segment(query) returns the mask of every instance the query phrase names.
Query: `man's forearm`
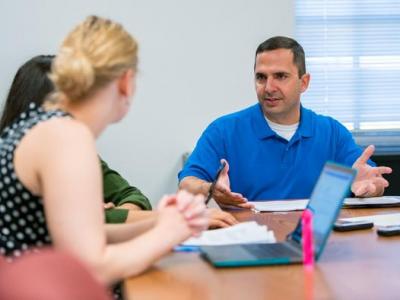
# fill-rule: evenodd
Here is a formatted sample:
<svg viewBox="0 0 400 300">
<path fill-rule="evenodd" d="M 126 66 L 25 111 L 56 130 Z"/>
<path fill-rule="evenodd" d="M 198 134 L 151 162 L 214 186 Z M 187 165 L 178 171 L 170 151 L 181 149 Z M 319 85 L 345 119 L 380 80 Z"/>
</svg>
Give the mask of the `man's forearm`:
<svg viewBox="0 0 400 300">
<path fill-rule="evenodd" d="M 128 223 L 132 223 L 148 219 L 152 219 L 156 220 L 157 218 L 158 212 L 156 211 L 142 211 L 130 210 L 129 209 L 127 218 L 125 222 Z"/>
<path fill-rule="evenodd" d="M 156 218 L 151 218 L 143 220 L 133 223 L 135 224 L 106 224 L 105 227 L 107 239 L 107 242 L 111 244 L 114 243 L 118 243 L 126 241 L 131 239 L 145 232 L 154 226 L 156 222 Z"/>
<path fill-rule="evenodd" d="M 142 210 L 142 208 L 135 204 L 131 203 L 125 203 L 116 207 L 120 208 L 124 208 L 125 209 L 138 211 Z"/>
<path fill-rule="evenodd" d="M 211 183 L 198 178 L 193 176 L 188 176 L 181 180 L 181 181 L 179 185 L 179 189 L 183 189 L 188 191 L 194 194 L 202 194 L 206 196 L 208 195 L 210 189 Z"/>
</svg>

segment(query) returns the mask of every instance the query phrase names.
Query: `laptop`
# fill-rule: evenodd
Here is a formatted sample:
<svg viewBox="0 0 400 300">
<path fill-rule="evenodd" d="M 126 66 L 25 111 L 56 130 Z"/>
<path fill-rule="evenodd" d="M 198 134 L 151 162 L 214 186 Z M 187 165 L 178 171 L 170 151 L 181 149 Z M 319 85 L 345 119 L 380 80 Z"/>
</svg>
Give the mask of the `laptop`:
<svg viewBox="0 0 400 300">
<path fill-rule="evenodd" d="M 336 220 L 345 197 L 348 195 L 350 187 L 356 175 L 356 170 L 330 162 L 326 163 L 314 188 L 309 202 L 306 207 L 313 212 L 313 238 L 315 255 L 315 259 L 318 260 L 322 253 L 327 240 L 331 232 L 333 225 Z M 216 246 L 203 246 L 200 248 L 202 257 L 216 267 L 228 267 L 247 266 L 287 264 L 302 263 L 303 257 L 302 253 L 301 232 L 301 218 L 294 231 L 289 234 L 284 242 L 268 244 L 251 244 Z"/>
</svg>

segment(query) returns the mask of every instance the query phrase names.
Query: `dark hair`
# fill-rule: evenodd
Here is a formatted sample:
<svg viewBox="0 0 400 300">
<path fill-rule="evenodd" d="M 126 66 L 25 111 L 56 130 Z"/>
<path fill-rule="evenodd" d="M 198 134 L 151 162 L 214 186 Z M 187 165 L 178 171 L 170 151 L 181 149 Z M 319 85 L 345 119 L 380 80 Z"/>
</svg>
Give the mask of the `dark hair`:
<svg viewBox="0 0 400 300">
<path fill-rule="evenodd" d="M 290 49 L 293 54 L 293 63 L 297 66 L 298 70 L 298 74 L 299 78 L 306 73 L 305 57 L 305 53 L 303 47 L 295 40 L 291 38 L 282 36 L 275 36 L 261 43 L 258 47 L 256 51 L 256 57 L 260 53 L 280 49 Z"/>
<path fill-rule="evenodd" d="M 47 95 L 55 89 L 47 74 L 51 71 L 51 64 L 55 55 L 40 55 L 32 58 L 19 68 L 14 78 L 7 97 L 5 103 L 2 115 L 0 121 L 0 132 L 4 130 L 11 122 L 23 112 L 28 109 L 29 103 L 33 102 L 38 105 L 42 105 Z"/>
</svg>

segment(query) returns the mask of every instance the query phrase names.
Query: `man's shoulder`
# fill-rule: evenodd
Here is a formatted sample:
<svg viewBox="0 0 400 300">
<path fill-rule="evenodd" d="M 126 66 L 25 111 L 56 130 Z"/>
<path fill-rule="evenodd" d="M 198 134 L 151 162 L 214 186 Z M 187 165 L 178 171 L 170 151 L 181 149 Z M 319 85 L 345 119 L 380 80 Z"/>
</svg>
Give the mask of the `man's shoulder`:
<svg viewBox="0 0 400 300">
<path fill-rule="evenodd" d="M 341 122 L 334 118 L 330 116 L 318 113 L 310 109 L 302 107 L 303 111 L 306 115 L 306 120 L 307 119 L 312 128 L 314 128 L 314 132 L 318 132 L 324 135 L 329 134 L 343 134 L 347 135 L 351 132 Z"/>
<path fill-rule="evenodd" d="M 252 118 L 255 114 L 259 113 L 259 105 L 255 104 L 235 112 L 224 115 L 216 119 L 213 123 L 218 124 L 223 124 L 225 125 L 234 124 L 238 122 L 246 121 Z"/>
<path fill-rule="evenodd" d="M 311 119 L 318 125 L 326 124 L 330 124 L 335 126 L 339 125 L 340 126 L 344 126 L 339 121 L 331 116 L 318 113 L 308 108 L 303 107 L 303 110 L 309 117 Z"/>
</svg>

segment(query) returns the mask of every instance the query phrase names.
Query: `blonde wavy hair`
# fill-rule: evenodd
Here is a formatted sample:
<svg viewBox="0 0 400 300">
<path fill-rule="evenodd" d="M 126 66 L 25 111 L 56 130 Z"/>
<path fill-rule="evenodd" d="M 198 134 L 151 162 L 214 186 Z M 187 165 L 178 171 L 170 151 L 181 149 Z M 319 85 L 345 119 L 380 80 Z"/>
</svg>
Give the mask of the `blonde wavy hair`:
<svg viewBox="0 0 400 300">
<path fill-rule="evenodd" d="M 89 96 L 100 88 L 115 79 L 129 69 L 137 70 L 137 57 L 138 45 L 134 38 L 119 24 L 108 19 L 95 16 L 89 16 L 71 32 L 68 35 L 63 42 L 61 48 L 52 65 L 52 69 L 50 75 L 55 87 L 55 93 L 51 100 L 65 98 L 72 102 L 76 102 Z"/>
</svg>

